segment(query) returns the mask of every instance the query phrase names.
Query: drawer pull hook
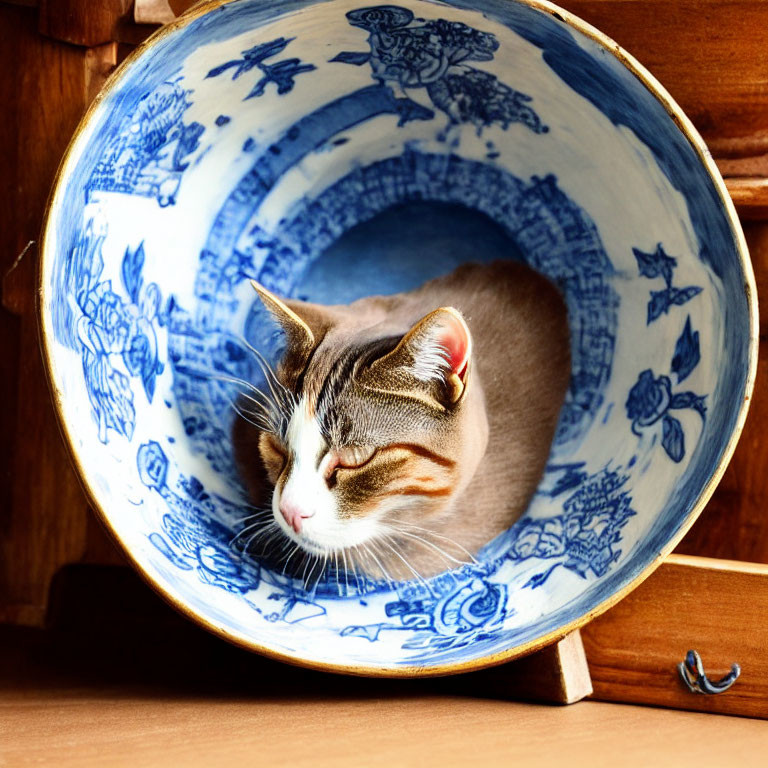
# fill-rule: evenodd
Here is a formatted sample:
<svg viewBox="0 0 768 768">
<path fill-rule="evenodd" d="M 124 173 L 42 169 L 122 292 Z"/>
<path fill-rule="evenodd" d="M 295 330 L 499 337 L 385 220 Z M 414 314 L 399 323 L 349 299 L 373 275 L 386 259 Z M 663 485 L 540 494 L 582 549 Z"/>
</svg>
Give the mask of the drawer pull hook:
<svg viewBox="0 0 768 768">
<path fill-rule="evenodd" d="M 684 661 L 678 664 L 679 675 L 689 690 L 693 693 L 714 695 L 724 692 L 729 689 L 738 678 L 741 672 L 741 666 L 736 663 L 732 664 L 731 671 L 721 679 L 717 681 L 710 681 L 704 671 L 701 658 L 697 651 L 689 650 Z"/>
</svg>

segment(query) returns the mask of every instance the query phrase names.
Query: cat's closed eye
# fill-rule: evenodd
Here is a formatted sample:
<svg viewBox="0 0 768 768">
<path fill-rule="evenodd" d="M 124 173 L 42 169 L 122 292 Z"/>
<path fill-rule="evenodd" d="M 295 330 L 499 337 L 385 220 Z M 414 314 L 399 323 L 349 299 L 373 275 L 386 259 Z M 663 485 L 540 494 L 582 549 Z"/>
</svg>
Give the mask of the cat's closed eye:
<svg viewBox="0 0 768 768">
<path fill-rule="evenodd" d="M 324 462 L 323 473 L 327 483 L 331 485 L 335 484 L 337 474 L 339 470 L 353 470 L 361 468 L 370 462 L 377 452 L 375 446 L 365 445 L 349 445 L 344 447 L 330 450 Z"/>
<path fill-rule="evenodd" d="M 276 437 L 269 433 L 265 432 L 260 434 L 259 443 L 259 450 L 270 481 L 275 485 L 278 479 L 286 465 L 288 456 L 286 450 Z"/>
</svg>

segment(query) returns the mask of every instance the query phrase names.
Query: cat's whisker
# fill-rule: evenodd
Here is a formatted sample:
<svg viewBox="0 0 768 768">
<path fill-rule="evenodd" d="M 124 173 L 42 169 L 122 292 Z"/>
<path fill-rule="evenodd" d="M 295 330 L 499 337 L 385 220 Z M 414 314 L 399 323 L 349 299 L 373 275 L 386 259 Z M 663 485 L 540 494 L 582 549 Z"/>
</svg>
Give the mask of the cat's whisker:
<svg viewBox="0 0 768 768">
<path fill-rule="evenodd" d="M 248 552 L 253 541 L 261 535 L 265 534 L 271 530 L 271 526 L 266 526 L 264 529 L 258 530 L 253 534 L 249 537 L 243 548 L 243 552 Z"/>
<path fill-rule="evenodd" d="M 344 572 L 346 592 L 346 596 L 350 596 L 349 595 L 348 568 L 346 554 L 346 550 L 342 548 L 341 552 L 343 560 L 344 566 Z"/>
<path fill-rule="evenodd" d="M 432 594 L 432 590 L 429 585 L 421 574 L 398 552 L 397 548 L 390 542 L 390 536 L 386 535 L 378 540 L 385 544 L 386 544 L 395 556 L 402 561 L 405 566 L 411 571 L 419 582 Z"/>
<path fill-rule="evenodd" d="M 460 550 L 470 558 L 471 563 L 475 565 L 480 565 L 480 563 L 472 553 L 456 541 L 446 536 L 408 522 L 404 522 L 400 521 L 398 525 L 407 527 L 413 530 L 416 530 L 445 541 Z"/>
<path fill-rule="evenodd" d="M 266 394 L 259 389 L 252 383 L 244 379 L 230 375 L 224 375 L 218 372 L 201 370 L 196 372 L 208 378 L 215 380 L 244 386 L 252 392 L 260 395 L 266 398 Z"/>
<path fill-rule="evenodd" d="M 337 589 L 339 597 L 342 597 L 341 585 L 339 577 L 339 568 L 338 553 L 335 549 L 333 552 L 334 557 L 335 565 L 334 569 L 337 583 Z"/>
<path fill-rule="evenodd" d="M 288 565 L 290 561 L 295 554 L 300 548 L 300 544 L 296 544 L 295 546 L 288 556 L 283 565 L 282 575 L 285 575 Z"/>
<path fill-rule="evenodd" d="M 235 534 L 229 542 L 229 546 L 232 547 L 237 541 L 240 538 L 244 535 L 255 529 L 264 527 L 268 524 L 263 520 L 259 520 L 243 528 Z"/>
<path fill-rule="evenodd" d="M 371 556 L 381 572 L 383 576 L 386 580 L 390 588 L 393 590 L 395 582 L 384 567 L 379 559 L 373 551 L 368 544 L 363 544 L 365 551 Z"/>
<path fill-rule="evenodd" d="M 269 362 L 262 353 L 252 346 L 247 340 L 243 340 L 248 349 L 252 352 L 259 362 L 265 374 L 269 376 L 281 392 L 289 401 L 290 406 L 296 404 L 294 393 L 281 383 L 276 373 Z"/>
<path fill-rule="evenodd" d="M 305 556 L 304 568 L 303 568 L 301 580 L 302 584 L 306 585 L 306 576 L 307 568 L 309 564 L 311 558 L 308 556 L 306 558 Z"/>
<path fill-rule="evenodd" d="M 239 392 L 240 398 L 247 400 L 254 406 L 260 410 L 260 415 L 271 420 L 275 415 L 277 408 L 273 402 L 269 401 L 262 403 L 250 395 L 244 392 Z"/>
<path fill-rule="evenodd" d="M 267 545 L 271 543 L 278 535 L 283 534 L 276 522 L 274 528 L 268 529 L 271 534 L 269 537 L 268 535 L 263 543 L 262 541 L 262 547 L 258 556 L 259 557 L 263 557 L 266 552 Z"/>
<path fill-rule="evenodd" d="M 261 510 L 238 519 L 235 521 L 237 524 L 246 523 L 249 521 L 264 517 L 266 510 Z"/>
<path fill-rule="evenodd" d="M 415 534 L 402 531 L 396 531 L 397 535 L 405 537 L 415 541 L 432 550 L 448 561 L 460 565 L 465 565 L 470 564 L 464 560 L 459 560 L 455 558 L 436 545 Z"/>
<path fill-rule="evenodd" d="M 356 587 L 358 594 L 362 594 L 362 590 L 360 585 L 360 581 L 355 563 L 354 552 L 350 550 L 350 563 L 353 571 L 353 575 L 355 579 Z"/>
<path fill-rule="evenodd" d="M 273 432 L 274 428 L 270 423 L 262 422 L 260 418 L 259 422 L 254 421 L 246 415 L 234 401 L 229 400 L 230 405 L 235 412 L 244 420 L 253 426 L 264 431 Z M 254 414 L 248 414 L 257 418 L 259 418 Z"/>
<path fill-rule="evenodd" d="M 287 408 L 296 404 L 293 395 L 279 380 L 276 374 L 269 363 L 263 355 L 250 344 L 247 340 L 243 339 L 242 341 L 255 357 L 275 401 L 281 401 L 282 394 L 282 404 Z"/>
</svg>

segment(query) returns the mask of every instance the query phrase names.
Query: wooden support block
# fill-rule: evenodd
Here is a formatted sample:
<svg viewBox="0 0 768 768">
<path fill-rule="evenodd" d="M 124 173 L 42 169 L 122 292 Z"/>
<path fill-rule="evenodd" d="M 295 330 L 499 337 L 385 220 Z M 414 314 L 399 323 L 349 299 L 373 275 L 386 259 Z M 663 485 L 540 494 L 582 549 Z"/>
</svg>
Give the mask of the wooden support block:
<svg viewBox="0 0 768 768">
<path fill-rule="evenodd" d="M 590 695 L 593 690 L 583 644 L 578 630 L 565 636 L 562 640 L 528 656 L 489 669 L 468 673 L 460 677 L 458 687 L 462 693 L 486 697 L 536 701 L 557 704 L 572 704 Z"/>
<path fill-rule="evenodd" d="M 608 701 L 640 703 L 690 710 L 768 718 L 768 566 L 687 556 L 672 555 L 656 572 L 620 603 L 581 630 L 594 688 L 594 698 Z M 692 694 L 681 681 L 677 666 L 691 649 L 701 654 L 706 673 L 711 680 L 717 680 L 729 672 L 733 662 L 741 666 L 741 676 L 728 691 L 714 695 Z"/>
</svg>

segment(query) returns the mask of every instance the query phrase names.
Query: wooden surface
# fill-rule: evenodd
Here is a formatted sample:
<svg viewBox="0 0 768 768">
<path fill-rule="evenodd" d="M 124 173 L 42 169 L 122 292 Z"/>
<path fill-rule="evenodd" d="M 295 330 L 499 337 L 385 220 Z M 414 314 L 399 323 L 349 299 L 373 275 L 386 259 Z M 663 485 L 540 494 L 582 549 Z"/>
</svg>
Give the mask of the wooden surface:
<svg viewBox="0 0 768 768">
<path fill-rule="evenodd" d="M 39 0 L 39 29 L 41 34 L 63 41 L 81 46 L 96 46 L 115 40 L 116 29 L 124 17 L 129 16 L 133 4 L 132 0 Z"/>
<path fill-rule="evenodd" d="M 593 25 L 612 38 L 649 69 L 670 92 L 706 139 L 715 146 L 720 142 L 729 147 L 731 156 L 738 152 L 735 140 L 750 137 L 752 146 L 761 140 L 749 154 L 768 153 L 768 94 L 764 75 L 768 68 L 768 47 L 766 43 L 766 24 L 768 8 L 763 0 L 560 0 L 559 4 Z"/>
<path fill-rule="evenodd" d="M 378 680 L 339 677 L 282 665 L 225 644 L 176 616 L 125 569 L 107 569 L 99 581 L 83 567 L 57 585 L 63 608 L 50 631 L 0 626 L 0 767 L 11 768 L 34 765 L 78 768 L 246 765 L 324 768 L 430 766 L 620 766 L 624 768 L 763 766 L 768 742 L 768 722 L 587 701 L 564 707 L 529 704 L 462 692 L 460 677 L 426 680 Z"/>
<path fill-rule="evenodd" d="M 648 580 L 612 609 L 581 630 L 594 687 L 594 698 L 613 701 L 629 701 L 653 705 L 768 718 L 768 566 L 672 555 Z M 690 649 L 699 651 L 708 677 L 715 681 L 727 673 L 734 662 L 741 664 L 742 673 L 732 688 L 721 694 L 711 696 L 691 694 L 679 680 L 676 666 Z"/>
<path fill-rule="evenodd" d="M 626 768 L 756 766 L 764 766 L 768 725 L 761 721 L 722 717 L 716 720 L 696 713 L 672 712 L 588 701 L 566 708 L 409 692 L 382 696 L 375 687 L 351 696 L 315 691 L 299 697 L 180 695 L 169 691 L 122 689 L 7 690 L 0 704 L 0 716 L 7 732 L 0 736 L 0 767 L 45 766 L 87 768 L 183 765 L 187 768 L 234 765 L 310 768 L 441 766 L 569 766 L 617 765 Z"/>
</svg>

